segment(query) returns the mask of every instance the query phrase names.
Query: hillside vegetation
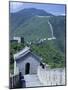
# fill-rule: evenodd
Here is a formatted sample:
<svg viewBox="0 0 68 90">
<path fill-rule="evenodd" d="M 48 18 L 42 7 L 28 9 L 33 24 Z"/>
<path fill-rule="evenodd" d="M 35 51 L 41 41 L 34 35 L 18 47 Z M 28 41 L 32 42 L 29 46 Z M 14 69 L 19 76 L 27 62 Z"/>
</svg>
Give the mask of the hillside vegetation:
<svg viewBox="0 0 68 90">
<path fill-rule="evenodd" d="M 66 25 L 66 19 L 65 21 L 66 17 L 64 16 L 55 16 L 42 10 L 41 9 L 41 13 L 39 9 L 30 8 L 32 9 L 23 9 L 22 11 L 15 13 L 10 13 L 10 38 L 11 40 L 14 36 L 18 36 L 16 37 L 20 36 L 24 37 L 25 43 L 23 44 L 19 43 L 21 44 L 15 43 L 10 43 L 10 63 L 12 64 L 14 63 L 13 54 L 20 51 L 22 49 L 26 46 L 26 45 L 31 47 L 32 52 L 36 53 L 38 55 L 43 58 L 43 62 L 44 62 L 50 65 L 51 68 L 64 67 L 65 67 L 65 61 L 66 63 L 65 58 L 65 37 L 66 27 L 65 29 Z M 52 36 L 52 34 L 50 26 L 48 23 L 48 20 L 51 24 L 53 29 L 53 33 L 56 38 L 55 40 L 46 40 L 41 43 L 38 44 L 37 41 L 41 39 L 47 38 L 51 38 Z M 27 44 L 27 42 L 33 42 L 36 41 L 36 42 L 34 45 L 33 43 L 30 45 Z"/>
<path fill-rule="evenodd" d="M 32 44 L 30 47 L 32 52 L 41 57 L 43 62 L 47 64 L 52 68 L 60 68 L 63 67 L 61 68 L 65 67 L 65 55 L 64 57 L 63 53 L 61 53 L 57 48 L 56 50 L 56 46 L 55 48 L 52 42 L 52 44 L 49 42 L 48 41 L 46 45 L 42 44 L 43 45 L 38 45 Z M 11 45 L 10 52 L 11 57 L 10 55 L 11 58 L 10 59 L 11 67 L 14 62 L 13 55 L 13 54 L 18 52 L 26 46 L 26 45 L 14 43 L 12 43 Z"/>
<path fill-rule="evenodd" d="M 17 36 L 23 36 L 26 42 L 27 41 L 34 41 L 38 40 L 42 38 L 45 38 L 52 37 L 51 30 L 50 32 L 50 27 L 48 23 L 48 18 L 46 17 L 40 17 L 36 16 L 34 17 L 33 17 L 29 20 L 23 24 L 22 24 L 15 30 L 14 35 Z"/>
<path fill-rule="evenodd" d="M 54 36 L 56 37 L 56 42 L 55 43 L 59 49 L 63 52 L 65 52 L 65 48 L 66 38 L 66 17 L 64 16 L 53 16 L 55 17 L 50 17 L 49 21 L 50 21 L 53 27 Z"/>
</svg>

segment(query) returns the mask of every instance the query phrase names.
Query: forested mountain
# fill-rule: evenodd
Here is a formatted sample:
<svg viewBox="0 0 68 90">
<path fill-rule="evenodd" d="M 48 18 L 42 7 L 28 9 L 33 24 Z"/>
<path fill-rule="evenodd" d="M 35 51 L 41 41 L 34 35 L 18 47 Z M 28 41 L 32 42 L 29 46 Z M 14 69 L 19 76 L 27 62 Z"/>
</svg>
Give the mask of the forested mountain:
<svg viewBox="0 0 68 90">
<path fill-rule="evenodd" d="M 15 30 L 16 29 L 22 24 L 26 21 L 30 19 L 32 17 L 37 15 L 42 16 L 52 16 L 52 14 L 48 13 L 43 10 L 32 8 L 27 8 L 29 9 L 24 9 L 18 12 L 14 13 L 10 13 L 10 20 L 11 26 L 10 24 L 11 30 Z"/>
<path fill-rule="evenodd" d="M 18 12 L 14 13 L 10 13 L 10 22 L 9 20 L 10 24 L 10 37 L 17 36 L 22 36 L 24 37 L 26 41 L 33 41 L 45 38 L 49 38 L 52 37 L 51 34 L 50 25 L 49 27 L 48 21 L 50 22 L 53 28 L 53 32 L 55 37 L 56 37 L 56 41 L 55 39 L 57 46 L 58 47 L 63 51 L 64 51 L 65 37 L 65 16 L 55 16 L 47 12 L 46 12 L 43 10 L 32 8 L 27 8 L 29 9 L 24 9 Z"/>
<path fill-rule="evenodd" d="M 25 42 L 38 42 L 36 41 L 43 39 L 47 39 L 41 44 L 40 42 L 40 45 L 34 44 L 33 44 L 30 46 L 33 52 L 36 53 L 42 57 L 44 61 L 45 62 L 52 66 L 53 67 L 64 67 L 65 63 L 65 37 L 66 27 L 65 29 L 66 25 L 66 19 L 65 21 L 66 17 L 64 16 L 55 16 L 47 12 L 46 12 L 43 10 L 32 8 L 27 8 L 29 9 L 24 9 L 18 12 L 14 13 L 10 13 L 10 18 L 9 22 L 10 28 L 10 39 L 15 36 L 20 36 L 24 37 Z M 11 54 L 13 54 L 20 50 L 24 47 L 23 45 L 11 44 L 11 50 L 10 48 Z M 53 36 L 57 39 L 52 40 L 48 40 L 48 38 L 52 38 Z"/>
</svg>

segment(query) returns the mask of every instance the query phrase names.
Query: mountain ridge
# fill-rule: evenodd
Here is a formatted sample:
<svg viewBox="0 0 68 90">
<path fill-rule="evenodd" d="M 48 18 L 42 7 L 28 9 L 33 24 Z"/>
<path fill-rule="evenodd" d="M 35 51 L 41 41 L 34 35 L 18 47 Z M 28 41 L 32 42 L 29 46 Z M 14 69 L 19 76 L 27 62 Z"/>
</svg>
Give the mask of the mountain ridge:
<svg viewBox="0 0 68 90">
<path fill-rule="evenodd" d="M 26 13 L 30 12 L 31 15 L 31 11 L 33 13 L 36 13 L 42 15 L 43 13 L 44 17 L 45 15 L 48 16 L 54 16 L 54 15 L 42 9 L 32 8 L 25 8 L 17 12 L 10 12 L 11 14 L 15 14 L 25 12 Z M 42 14 L 41 13 L 42 11 Z"/>
<path fill-rule="evenodd" d="M 27 39 L 31 40 L 30 39 L 36 40 L 38 37 L 38 39 L 42 38 L 46 38 L 48 36 L 50 38 L 49 36 L 51 36 L 51 34 L 49 34 L 50 32 L 48 28 L 49 28 L 47 20 L 48 21 L 52 24 L 50 25 L 52 25 L 54 34 L 57 39 L 56 41 L 58 41 L 55 43 L 59 45 L 57 46 L 64 50 L 64 44 L 65 40 L 64 42 L 65 38 L 65 24 L 66 26 L 65 21 L 65 16 L 55 16 L 51 14 L 45 13 L 44 12 L 46 11 L 42 10 L 41 11 L 43 12 L 40 12 L 40 9 L 38 12 L 38 9 L 30 8 L 32 9 L 25 9 L 23 13 L 23 10 L 19 12 L 15 13 L 10 13 L 10 22 L 9 20 L 10 24 L 10 37 L 15 36 L 21 36 L 21 35 L 26 38 L 28 38 L 25 40 L 29 41 Z M 30 36 L 31 34 L 31 38 Z"/>
</svg>

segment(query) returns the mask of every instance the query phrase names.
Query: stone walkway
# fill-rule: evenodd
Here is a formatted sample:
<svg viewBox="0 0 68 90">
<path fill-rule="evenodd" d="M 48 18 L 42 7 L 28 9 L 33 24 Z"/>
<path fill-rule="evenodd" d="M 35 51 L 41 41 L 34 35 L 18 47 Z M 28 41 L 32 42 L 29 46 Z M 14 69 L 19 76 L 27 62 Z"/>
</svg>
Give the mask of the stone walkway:
<svg viewBox="0 0 68 90">
<path fill-rule="evenodd" d="M 60 85 L 65 85 L 65 69 L 64 68 L 60 68 L 50 69 L 42 69 L 40 66 L 38 69 L 38 75 L 41 82 L 46 86 Z"/>
<path fill-rule="evenodd" d="M 41 82 L 39 80 L 37 75 L 35 74 L 31 75 L 24 75 L 24 78 L 26 82 L 26 87 L 34 87 L 39 86 L 43 86 Z"/>
<path fill-rule="evenodd" d="M 47 86 L 60 85 L 65 85 L 65 69 L 61 68 L 51 69 L 42 69 L 40 66 L 38 69 L 38 74 L 34 74 L 30 75 L 31 74 L 24 75 L 24 79 L 26 83 L 26 87 L 32 87 L 43 86 Z M 42 83 L 41 84 L 41 82 L 42 82 Z"/>
</svg>

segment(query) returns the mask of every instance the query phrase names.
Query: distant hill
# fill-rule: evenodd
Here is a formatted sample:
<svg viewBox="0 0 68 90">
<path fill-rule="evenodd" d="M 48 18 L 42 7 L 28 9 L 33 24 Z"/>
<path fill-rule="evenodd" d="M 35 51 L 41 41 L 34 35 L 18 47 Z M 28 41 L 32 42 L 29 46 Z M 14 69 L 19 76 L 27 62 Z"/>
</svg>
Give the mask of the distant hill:
<svg viewBox="0 0 68 90">
<path fill-rule="evenodd" d="M 15 30 L 22 24 L 26 21 L 33 17 L 34 16 L 38 15 L 41 16 L 52 16 L 52 14 L 48 13 L 43 10 L 32 8 L 27 8 L 29 9 L 24 9 L 18 12 L 14 13 L 10 13 L 10 30 L 11 28 L 10 33 L 13 34 L 14 30 Z M 12 36 L 12 35 L 11 34 L 11 36 Z"/>
<path fill-rule="evenodd" d="M 43 10 L 32 8 L 27 8 L 29 9 L 24 9 L 18 12 L 14 13 L 10 13 L 10 38 L 12 38 L 14 36 L 23 36 L 25 39 L 25 41 L 34 41 L 38 39 L 44 38 L 48 38 L 52 37 L 52 34 L 50 26 L 48 23 L 48 20 L 51 24 L 53 29 L 54 36 L 56 37 L 56 41 L 55 39 L 54 42 L 59 49 L 63 52 L 64 52 L 65 38 L 65 16 L 55 16 L 47 12 L 46 12 Z"/>
<path fill-rule="evenodd" d="M 34 41 L 44 38 L 52 37 L 52 35 L 49 24 L 48 23 L 48 18 L 47 17 L 43 17 L 35 16 L 33 17 L 29 20 L 23 24 L 22 24 L 14 31 L 14 35 L 17 36 L 23 36 L 26 42 L 27 41 Z"/>
</svg>

